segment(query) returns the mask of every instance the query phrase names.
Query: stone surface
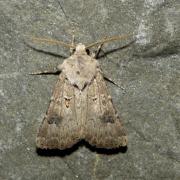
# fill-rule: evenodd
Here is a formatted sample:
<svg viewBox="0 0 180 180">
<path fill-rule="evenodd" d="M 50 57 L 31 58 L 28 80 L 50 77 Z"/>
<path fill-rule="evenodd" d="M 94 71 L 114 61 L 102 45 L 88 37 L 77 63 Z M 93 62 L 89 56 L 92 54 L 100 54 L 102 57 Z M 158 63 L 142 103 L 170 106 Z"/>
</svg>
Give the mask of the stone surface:
<svg viewBox="0 0 180 180">
<path fill-rule="evenodd" d="M 0 179 L 4 180 L 63 179 L 61 180 L 78 179 L 118 180 L 123 179 L 127 180 L 142 179 L 169 179 L 173 180 L 180 179 L 180 77 L 180 4 L 178 0 L 145 0 L 133 1 L 129 0 L 97 1 L 93 0 L 89 1 L 78 0 L 74 1 L 56 0 L 20 0 L 6 1 L 0 1 L 0 105 Z M 59 54 L 61 58 L 35 51 L 24 44 L 25 35 L 32 35 L 38 37 L 47 37 L 70 42 L 73 31 L 77 42 L 90 43 L 107 36 L 123 34 L 134 34 L 129 40 L 107 44 L 103 48 L 107 56 L 102 56 L 99 60 L 105 74 L 124 87 L 124 91 L 109 83 L 107 83 L 118 111 L 128 131 L 129 143 L 127 151 L 108 155 L 101 152 L 97 152 L 87 146 L 82 145 L 73 150 L 64 153 L 58 152 L 50 152 L 37 154 L 35 147 L 36 132 L 46 111 L 57 76 L 31 76 L 27 73 L 43 70 L 51 69 L 63 62 L 63 57 L 69 54 L 69 50 L 56 46 L 33 44 L 37 48 Z M 136 38 L 135 43 L 126 48 L 118 49 Z M 114 49 L 118 50 L 111 53 Z"/>
</svg>

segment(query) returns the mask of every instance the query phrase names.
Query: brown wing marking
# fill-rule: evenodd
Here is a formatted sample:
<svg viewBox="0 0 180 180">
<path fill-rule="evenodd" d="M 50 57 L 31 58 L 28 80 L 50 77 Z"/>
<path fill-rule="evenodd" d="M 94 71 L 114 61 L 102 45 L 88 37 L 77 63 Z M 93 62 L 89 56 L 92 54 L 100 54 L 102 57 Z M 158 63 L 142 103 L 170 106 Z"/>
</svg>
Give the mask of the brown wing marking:
<svg viewBox="0 0 180 180">
<path fill-rule="evenodd" d="M 127 139 L 125 129 L 124 129 L 120 120 L 112 103 L 111 97 L 110 97 L 108 93 L 106 84 L 102 75 L 99 71 L 96 77 L 90 85 L 88 91 L 88 99 L 87 97 L 88 105 L 87 116 L 85 130 L 86 135 L 85 138 L 90 144 L 95 146 L 99 148 L 107 148 L 111 149 L 120 147 L 121 146 L 126 146 L 127 144 Z"/>
<path fill-rule="evenodd" d="M 71 85 L 63 73 L 61 73 L 55 87 L 48 110 L 44 119 L 39 129 L 38 134 L 36 140 L 36 144 L 38 148 L 45 149 L 58 149 L 62 150 L 68 148 L 69 148 L 79 141 L 80 137 L 80 125 L 76 117 L 75 106 L 74 86 Z"/>
</svg>

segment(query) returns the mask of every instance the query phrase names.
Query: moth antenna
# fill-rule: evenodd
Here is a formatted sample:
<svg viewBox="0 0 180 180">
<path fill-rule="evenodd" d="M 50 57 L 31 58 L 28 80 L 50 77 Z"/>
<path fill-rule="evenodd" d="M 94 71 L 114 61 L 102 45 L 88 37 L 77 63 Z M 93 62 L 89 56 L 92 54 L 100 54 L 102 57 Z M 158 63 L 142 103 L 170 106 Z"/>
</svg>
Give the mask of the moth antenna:
<svg viewBox="0 0 180 180">
<path fill-rule="evenodd" d="M 73 44 L 68 44 L 64 42 L 52 39 L 41 38 L 31 37 L 32 40 L 38 42 L 45 43 L 54 44 L 61 45 L 68 48 L 75 48 L 75 45 Z"/>
<path fill-rule="evenodd" d="M 96 46 L 100 44 L 108 43 L 109 42 L 118 40 L 125 39 L 131 35 L 122 35 L 120 36 L 115 36 L 107 38 L 105 38 L 101 40 L 94 43 L 92 43 L 86 46 L 86 49 L 90 48 L 94 46 Z"/>
</svg>

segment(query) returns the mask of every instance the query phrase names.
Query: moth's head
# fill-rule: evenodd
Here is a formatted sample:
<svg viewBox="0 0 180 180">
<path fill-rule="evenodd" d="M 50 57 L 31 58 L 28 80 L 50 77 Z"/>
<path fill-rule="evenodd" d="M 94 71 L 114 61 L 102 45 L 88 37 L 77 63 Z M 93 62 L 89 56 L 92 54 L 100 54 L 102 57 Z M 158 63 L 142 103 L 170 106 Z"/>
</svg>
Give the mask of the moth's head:
<svg viewBox="0 0 180 180">
<path fill-rule="evenodd" d="M 74 54 L 87 54 L 85 45 L 81 43 L 80 43 L 76 45 L 75 52 Z"/>
</svg>

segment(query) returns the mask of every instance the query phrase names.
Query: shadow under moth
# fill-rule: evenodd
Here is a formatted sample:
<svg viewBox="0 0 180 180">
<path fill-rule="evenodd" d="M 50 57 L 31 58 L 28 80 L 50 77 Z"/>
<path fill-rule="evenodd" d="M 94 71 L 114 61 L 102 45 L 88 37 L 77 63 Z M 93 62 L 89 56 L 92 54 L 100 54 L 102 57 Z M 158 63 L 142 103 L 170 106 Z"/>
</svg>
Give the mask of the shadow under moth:
<svg viewBox="0 0 180 180">
<path fill-rule="evenodd" d="M 74 43 L 68 44 L 60 41 L 37 38 L 31 38 L 35 41 L 46 43 L 59 44 L 74 50 L 74 53 L 61 64 L 57 68 L 60 73 L 51 98 L 49 107 L 37 133 L 36 144 L 37 148 L 44 149 L 58 149 L 63 150 L 71 147 L 81 140 L 85 140 L 91 145 L 100 148 L 111 149 L 118 148 L 122 146 L 127 146 L 127 139 L 126 132 L 113 105 L 111 97 L 108 92 L 104 77 L 97 60 L 95 59 L 103 44 L 111 41 L 120 39 L 126 36 L 117 36 L 115 37 L 107 38 L 87 46 L 81 44 L 74 45 Z M 88 55 L 87 50 L 97 44 L 99 48 L 96 54 Z M 32 73 L 37 74 L 53 73 L 47 71 L 46 72 Z"/>
</svg>

